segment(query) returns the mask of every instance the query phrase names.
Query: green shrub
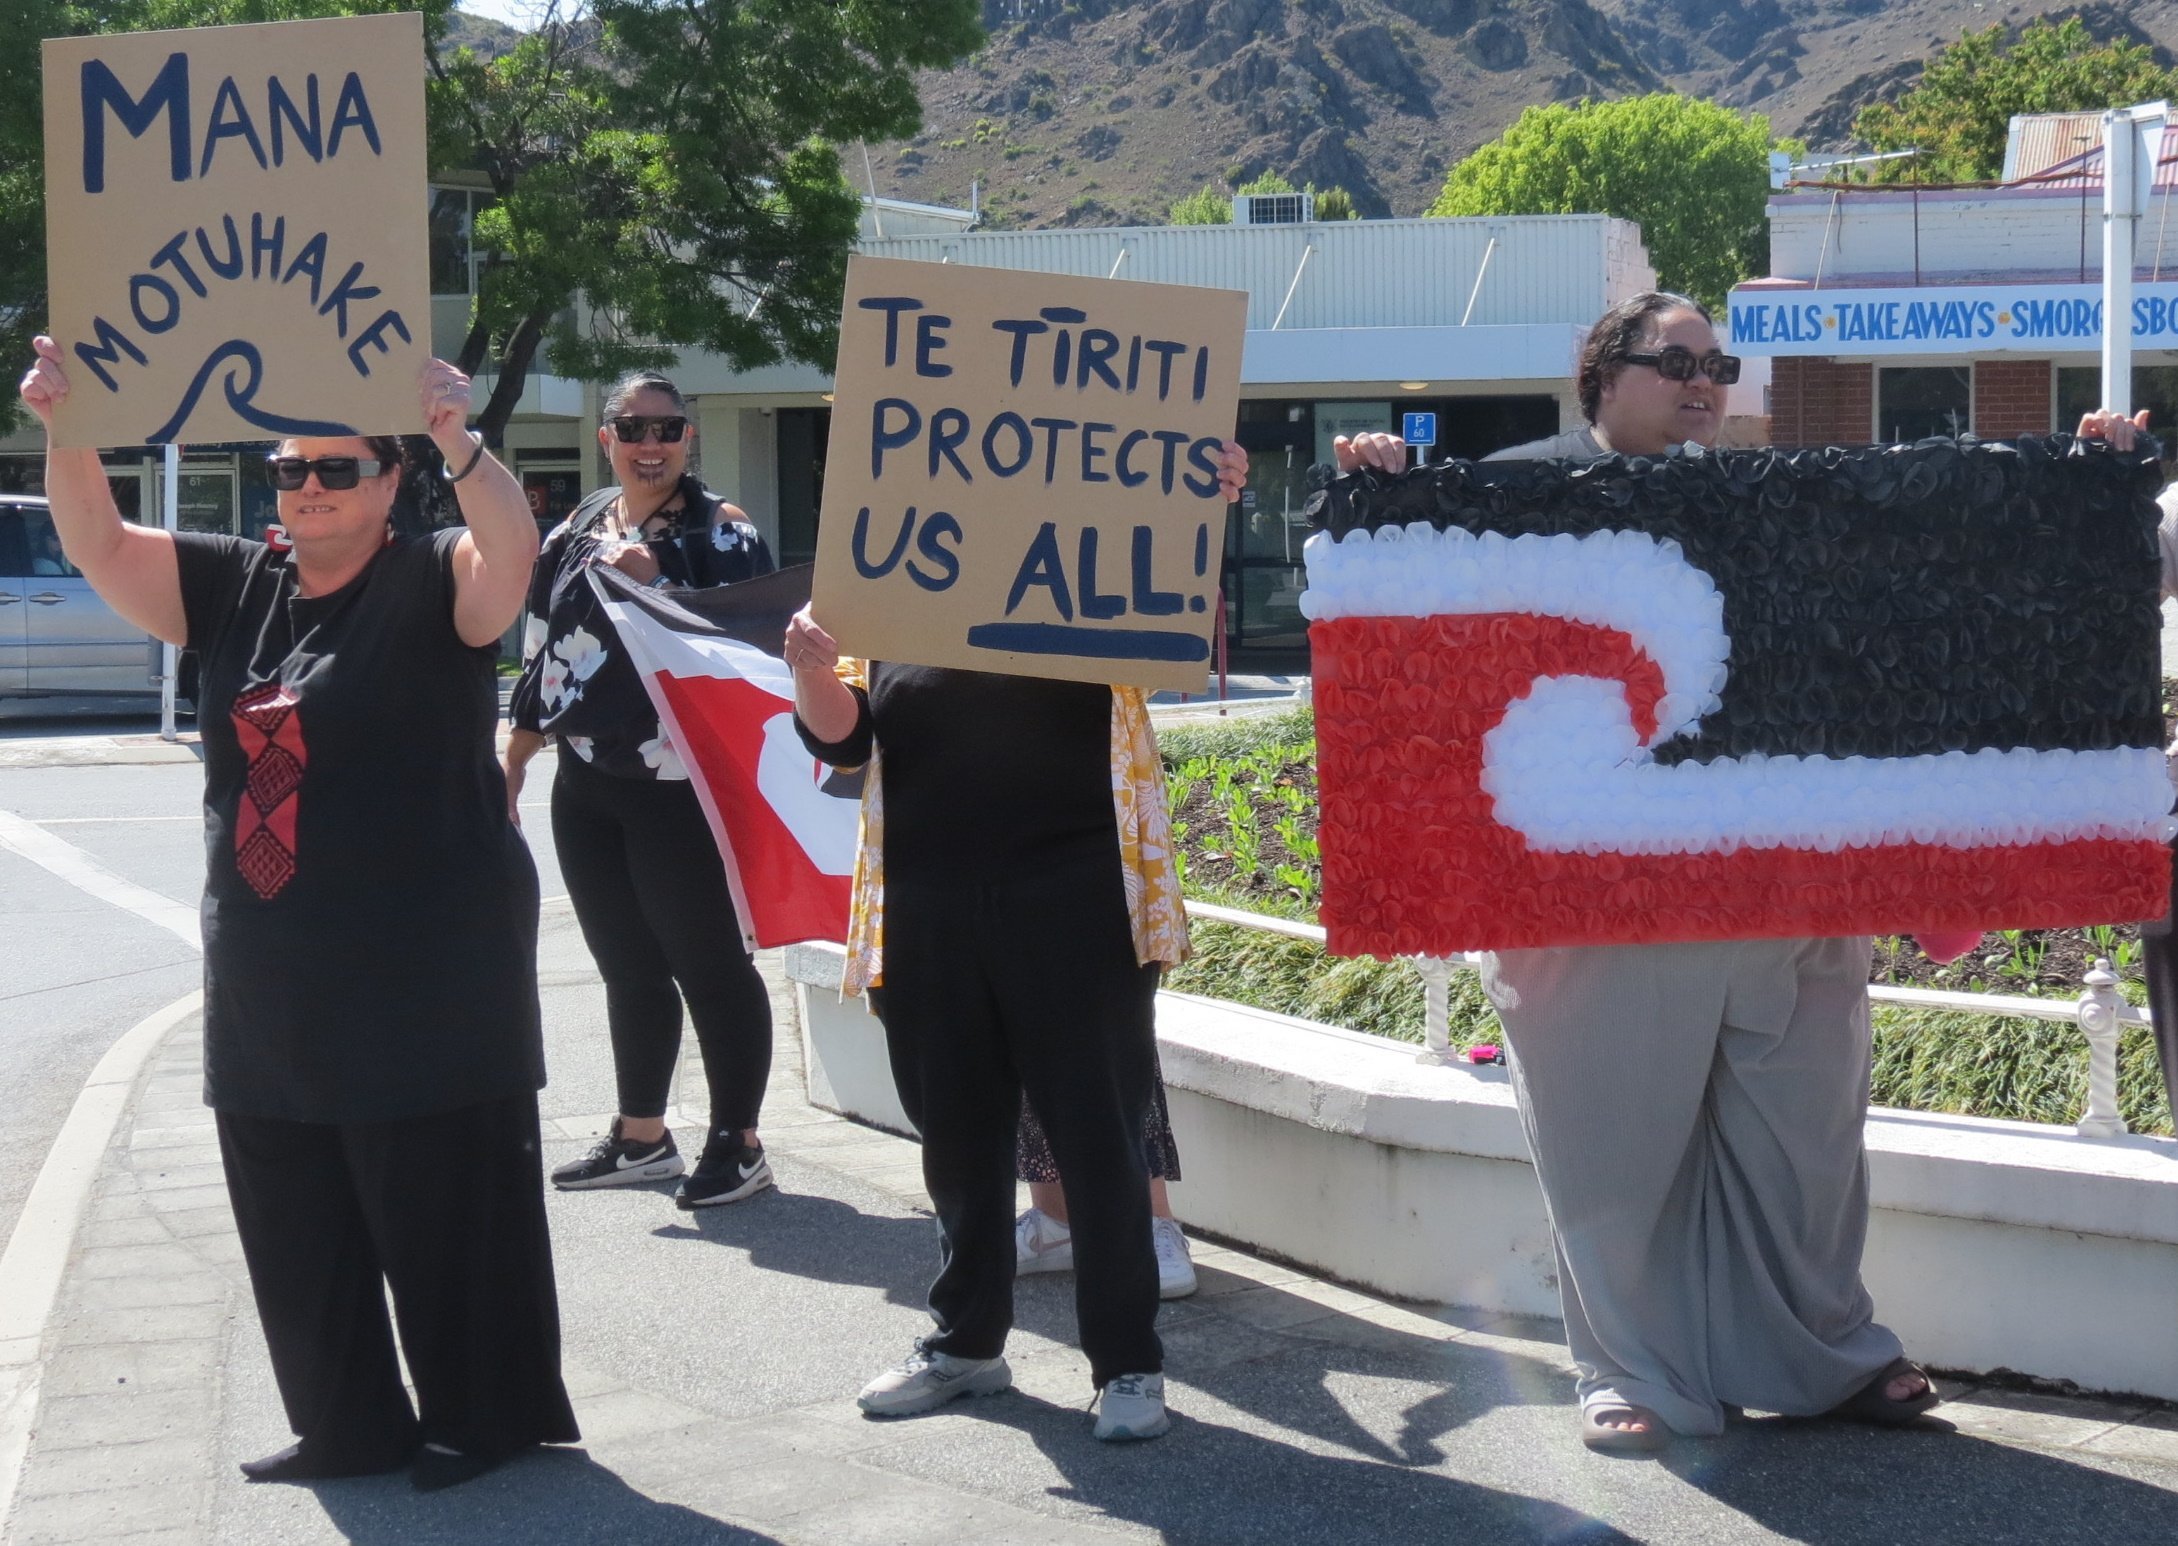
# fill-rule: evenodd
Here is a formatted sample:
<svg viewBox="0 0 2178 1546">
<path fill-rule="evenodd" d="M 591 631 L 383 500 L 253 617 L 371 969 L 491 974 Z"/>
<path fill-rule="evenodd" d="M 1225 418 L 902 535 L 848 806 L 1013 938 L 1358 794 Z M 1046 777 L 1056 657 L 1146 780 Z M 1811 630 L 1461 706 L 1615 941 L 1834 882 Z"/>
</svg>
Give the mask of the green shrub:
<svg viewBox="0 0 2178 1546">
<path fill-rule="evenodd" d="M 2085 1040 L 2074 1023 L 2006 1018 L 1876 1005 L 1873 1104 L 2070 1126 L 2085 1107 L 2088 1056 Z M 2128 1025 L 2120 1037 L 2119 1106 L 2132 1131 L 2170 1135 L 2174 1129 L 2149 1029 Z"/>
<path fill-rule="evenodd" d="M 1207 718 L 1158 727 L 1158 737 L 1163 759 L 1168 769 L 1195 758 L 1240 758 L 1266 745 L 1311 740 L 1314 734 L 1313 709 L 1304 706 L 1221 718 Z"/>
</svg>

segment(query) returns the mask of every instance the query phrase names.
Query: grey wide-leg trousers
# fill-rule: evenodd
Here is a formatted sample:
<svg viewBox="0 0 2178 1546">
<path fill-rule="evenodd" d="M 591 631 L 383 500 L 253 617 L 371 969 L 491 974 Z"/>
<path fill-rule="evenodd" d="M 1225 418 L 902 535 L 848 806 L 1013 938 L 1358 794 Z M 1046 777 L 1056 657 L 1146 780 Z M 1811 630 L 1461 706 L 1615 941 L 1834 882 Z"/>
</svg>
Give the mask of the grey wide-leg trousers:
<svg viewBox="0 0 2178 1546">
<path fill-rule="evenodd" d="M 1507 951 L 1488 958 L 1483 980 L 1508 1033 L 1513 1081 L 1555 1236 L 1563 1313 L 1584 1406 L 1617 1400 L 1651 1408 L 1672 1430 L 1697 1437 L 1721 1432 L 1724 1403 L 1791 1415 L 1817 1414 L 1844 1400 L 1902 1352 L 1897 1337 L 1876 1322 L 1859 1274 L 1868 1212 L 1863 1134 L 1872 1056 L 1865 994 L 1871 942 L 1861 937 Z"/>
</svg>

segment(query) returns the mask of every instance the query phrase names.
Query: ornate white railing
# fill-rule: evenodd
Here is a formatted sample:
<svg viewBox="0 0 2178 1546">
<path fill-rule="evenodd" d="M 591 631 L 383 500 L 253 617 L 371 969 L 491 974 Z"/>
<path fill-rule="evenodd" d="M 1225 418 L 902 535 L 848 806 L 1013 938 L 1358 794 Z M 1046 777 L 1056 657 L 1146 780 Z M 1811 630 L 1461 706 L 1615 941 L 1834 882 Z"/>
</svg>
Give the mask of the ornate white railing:
<svg viewBox="0 0 2178 1546">
<path fill-rule="evenodd" d="M 2118 991 L 2118 980 L 2107 958 L 2097 958 L 2075 999 L 1953 992 L 1872 984 L 1867 989 L 1871 1002 L 2008 1017 L 2075 1022 L 2089 1046 L 2088 1101 L 2075 1129 L 2083 1137 L 2115 1137 L 2129 1130 L 2117 1107 L 2117 1066 L 2119 1039 L 2124 1024 L 2151 1025 L 2150 1012 L 2127 1003 Z M 1425 991 L 1424 1047 L 1416 1057 L 1423 1062 L 1450 1063 L 1459 1059 L 1449 1040 L 1449 990 L 1453 972 L 1475 969 L 1481 958 L 1477 953 L 1448 958 L 1406 957 L 1423 982 Z M 1319 925 L 1189 899 L 1185 904 L 1190 917 L 1323 944 L 1327 932 Z"/>
</svg>

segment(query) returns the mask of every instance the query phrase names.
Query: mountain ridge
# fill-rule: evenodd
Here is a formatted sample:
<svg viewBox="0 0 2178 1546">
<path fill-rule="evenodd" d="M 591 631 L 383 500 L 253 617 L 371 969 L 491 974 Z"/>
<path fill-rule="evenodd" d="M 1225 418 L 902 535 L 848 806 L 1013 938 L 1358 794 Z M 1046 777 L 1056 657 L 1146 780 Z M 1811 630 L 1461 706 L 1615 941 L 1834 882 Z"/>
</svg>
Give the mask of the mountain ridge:
<svg viewBox="0 0 2178 1546">
<path fill-rule="evenodd" d="M 874 191 L 894 198 L 964 206 L 977 199 L 992 227 L 1163 224 L 1170 202 L 1207 185 L 1225 189 L 1263 172 L 1350 192 L 1363 216 L 1424 214 L 1453 163 L 1503 130 L 1529 104 L 1675 89 L 1770 115 L 1774 133 L 1806 136 L 1815 150 L 1843 149 L 1857 108 L 1907 89 L 1927 56 L 1968 28 L 2080 13 L 2099 38 L 2121 36 L 2155 45 L 2167 64 L 2178 47 L 2178 0 L 2125 0 L 2062 8 L 2004 0 L 1313 0 L 984 0 L 989 42 L 971 61 L 921 77 L 925 130 L 909 141 L 868 146 Z"/>
</svg>

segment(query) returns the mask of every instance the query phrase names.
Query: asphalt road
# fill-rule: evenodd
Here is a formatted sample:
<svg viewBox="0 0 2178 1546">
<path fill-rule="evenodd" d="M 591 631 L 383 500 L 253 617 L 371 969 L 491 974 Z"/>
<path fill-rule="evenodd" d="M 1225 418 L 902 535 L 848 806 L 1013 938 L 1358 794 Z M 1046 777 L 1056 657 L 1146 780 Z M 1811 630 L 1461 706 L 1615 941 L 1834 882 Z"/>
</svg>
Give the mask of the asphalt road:
<svg viewBox="0 0 2178 1546">
<path fill-rule="evenodd" d="M 0 1241 L 6 1240 L 56 1133 L 99 1058 L 128 1027 L 200 985 L 200 956 L 173 933 L 84 891 L 15 853 L 0 848 L 0 1114 Z M 194 910 L 204 875 L 200 771 L 194 761 L 148 765 L 0 766 L 0 810 L 24 818 L 125 880 Z M 39 743 L 92 736 L 145 738 L 158 733 L 158 701 L 146 699 L 0 700 L 0 747 L 15 761 L 36 761 Z M 543 806 L 551 775 L 545 763 L 531 781 L 527 823 L 546 898 L 562 894 Z"/>
</svg>

